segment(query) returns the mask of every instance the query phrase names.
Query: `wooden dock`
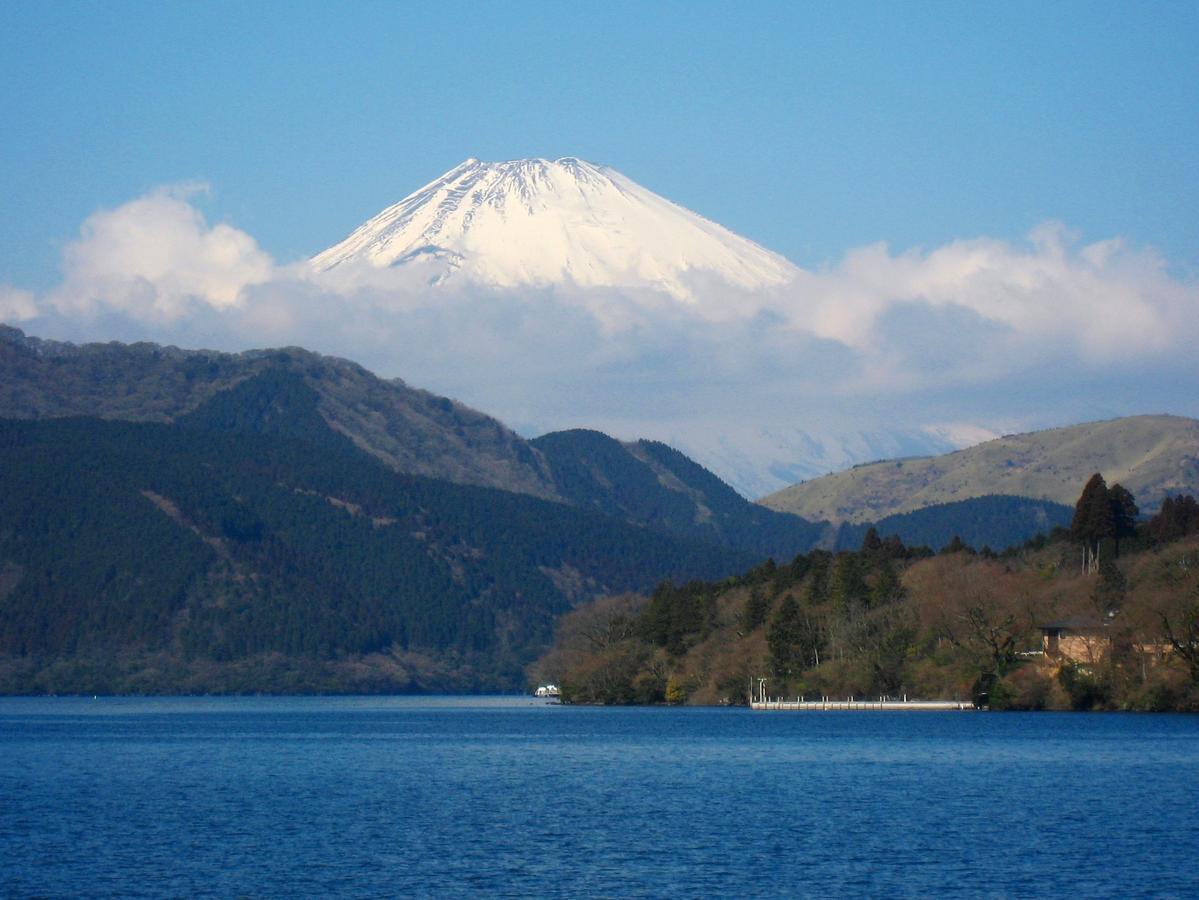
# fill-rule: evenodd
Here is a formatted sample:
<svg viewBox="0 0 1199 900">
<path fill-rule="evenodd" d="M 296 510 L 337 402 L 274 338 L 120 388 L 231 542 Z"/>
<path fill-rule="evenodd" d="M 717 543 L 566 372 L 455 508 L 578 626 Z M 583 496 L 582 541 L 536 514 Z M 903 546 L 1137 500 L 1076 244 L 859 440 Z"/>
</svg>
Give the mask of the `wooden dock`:
<svg viewBox="0 0 1199 900">
<path fill-rule="evenodd" d="M 976 709 L 974 703 L 969 701 L 917 700 L 835 700 L 831 699 L 809 700 L 803 699 L 787 700 L 779 699 L 754 700 L 750 705 L 752 710 L 783 711 L 881 711 L 898 710 L 921 711 L 967 711 Z"/>
</svg>

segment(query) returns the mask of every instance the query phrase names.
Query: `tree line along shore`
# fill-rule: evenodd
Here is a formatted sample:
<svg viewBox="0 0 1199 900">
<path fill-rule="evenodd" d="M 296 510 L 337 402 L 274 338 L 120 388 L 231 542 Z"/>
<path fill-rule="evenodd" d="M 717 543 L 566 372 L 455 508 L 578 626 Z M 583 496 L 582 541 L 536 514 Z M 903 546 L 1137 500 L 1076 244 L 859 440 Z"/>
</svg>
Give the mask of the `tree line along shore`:
<svg viewBox="0 0 1199 900">
<path fill-rule="evenodd" d="M 564 702 L 607 704 L 745 704 L 751 679 L 767 677 L 770 696 L 909 697 L 970 700 L 989 709 L 1199 711 L 1199 505 L 1192 496 L 1169 497 L 1153 517 L 1142 518 L 1130 493 L 1095 474 L 1082 490 L 1071 524 L 999 554 L 954 540 L 937 552 L 868 530 L 858 550 L 834 553 L 817 549 L 780 565 L 771 560 L 739 576 L 716 582 L 663 583 L 649 595 L 608 596 L 561 618 L 553 647 L 530 670 L 531 678 L 559 683 Z"/>
</svg>

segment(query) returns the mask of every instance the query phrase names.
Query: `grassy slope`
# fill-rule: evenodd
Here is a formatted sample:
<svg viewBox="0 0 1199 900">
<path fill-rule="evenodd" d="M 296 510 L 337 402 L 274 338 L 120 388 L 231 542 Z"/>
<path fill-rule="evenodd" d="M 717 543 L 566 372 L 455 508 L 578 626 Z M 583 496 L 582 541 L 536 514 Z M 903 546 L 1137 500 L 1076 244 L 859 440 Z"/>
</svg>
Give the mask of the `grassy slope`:
<svg viewBox="0 0 1199 900">
<path fill-rule="evenodd" d="M 1022 496 L 1072 505 L 1077 499 L 1079 486 L 1094 472 L 1101 472 L 1109 484 L 1119 482 L 1132 491 L 1145 510 L 1155 510 L 1166 493 L 1193 493 L 1199 490 L 1199 421 L 1175 416 L 1137 416 L 1006 437 L 939 457 L 887 461 L 865 465 L 789 487 L 759 501 L 768 507 L 816 520 L 863 522 L 930 506 L 991 494 Z"/>
</svg>

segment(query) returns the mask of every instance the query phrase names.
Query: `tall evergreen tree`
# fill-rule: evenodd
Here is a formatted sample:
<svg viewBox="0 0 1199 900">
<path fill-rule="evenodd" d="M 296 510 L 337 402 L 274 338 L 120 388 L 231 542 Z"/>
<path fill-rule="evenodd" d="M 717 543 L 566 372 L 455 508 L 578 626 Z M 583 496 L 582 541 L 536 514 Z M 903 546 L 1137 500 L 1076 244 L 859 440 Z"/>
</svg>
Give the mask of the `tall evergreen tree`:
<svg viewBox="0 0 1199 900">
<path fill-rule="evenodd" d="M 770 652 L 772 668 L 776 676 L 785 679 L 803 670 L 800 646 L 802 634 L 800 609 L 792 594 L 787 593 L 772 619 L 767 632 L 767 642 Z"/>
<path fill-rule="evenodd" d="M 1159 543 L 1167 543 L 1199 530 L 1199 504 L 1191 494 L 1176 497 L 1166 496 L 1159 511 L 1148 523 L 1147 529 L 1153 540 Z"/>
<path fill-rule="evenodd" d="M 943 547 L 940 552 L 943 554 L 951 554 L 963 552 L 970 550 L 969 546 L 963 542 L 960 536 L 955 534 L 952 538 L 950 542 Z"/>
<path fill-rule="evenodd" d="M 877 554 L 883 549 L 883 543 L 876 528 L 872 525 L 868 529 L 864 535 L 861 547 L 861 552 L 865 554 Z"/>
<path fill-rule="evenodd" d="M 1094 473 L 1087 482 L 1075 506 L 1075 511 L 1070 527 L 1072 537 L 1082 542 L 1091 543 L 1114 535 L 1115 524 L 1109 492 L 1105 481 L 1100 473 Z"/>
<path fill-rule="evenodd" d="M 1091 598 L 1099 612 L 1106 615 L 1119 610 L 1123 605 L 1127 590 L 1127 580 L 1113 559 L 1105 558 L 1099 568 L 1099 581 L 1093 590 Z"/>
<path fill-rule="evenodd" d="M 1149 522 L 1149 530 L 1152 538 L 1160 543 L 1165 543 L 1175 538 L 1178 518 L 1175 507 L 1176 501 L 1173 496 L 1166 496 L 1158 512 Z"/>
<path fill-rule="evenodd" d="M 876 565 L 873 585 L 871 589 L 871 606 L 877 606 L 885 605 L 901 598 L 903 594 L 903 586 L 890 560 L 884 558 Z"/>
<path fill-rule="evenodd" d="M 814 550 L 809 556 L 810 562 L 808 582 L 805 594 L 805 603 L 809 606 L 817 606 L 827 601 L 829 597 L 829 590 L 830 574 L 832 566 L 832 555 L 826 550 Z"/>
<path fill-rule="evenodd" d="M 1094 473 L 1087 482 L 1076 504 L 1070 530 L 1072 537 L 1084 546 L 1084 568 L 1088 574 L 1096 572 L 1100 541 L 1116 536 L 1116 520 L 1110 495 L 1105 481 L 1100 473 Z"/>
<path fill-rule="evenodd" d="M 1113 527 L 1114 536 L 1117 542 L 1117 553 L 1119 546 L 1119 539 L 1132 536 L 1136 535 L 1136 523 L 1139 513 L 1139 509 L 1131 492 L 1118 483 L 1114 483 L 1109 489 L 1109 501 L 1112 509 Z"/>
<path fill-rule="evenodd" d="M 830 596 L 839 609 L 849 609 L 860 606 L 865 607 L 870 605 L 870 589 L 865 578 L 863 561 L 857 553 L 842 553 L 837 558 L 830 577 Z"/>
<path fill-rule="evenodd" d="M 765 622 L 770 606 L 770 599 L 763 592 L 760 587 L 755 585 L 751 590 L 746 602 L 742 618 L 742 627 L 746 633 L 753 631 Z"/>
</svg>

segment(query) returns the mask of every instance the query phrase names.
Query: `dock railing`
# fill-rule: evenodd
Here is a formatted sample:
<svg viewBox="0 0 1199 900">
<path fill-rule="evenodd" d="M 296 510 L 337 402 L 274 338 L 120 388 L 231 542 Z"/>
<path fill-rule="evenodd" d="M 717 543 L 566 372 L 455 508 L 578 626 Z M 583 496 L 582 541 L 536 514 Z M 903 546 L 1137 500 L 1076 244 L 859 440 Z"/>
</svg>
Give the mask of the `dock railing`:
<svg viewBox="0 0 1199 900">
<path fill-rule="evenodd" d="M 755 699 L 750 705 L 753 710 L 804 711 L 868 711 L 881 710 L 941 711 L 972 710 L 976 708 L 974 702 L 953 700 L 910 700 L 906 698 L 899 700 L 881 698 L 877 700 L 855 699 L 849 698 L 841 700 L 823 697 L 818 700 L 809 700 L 801 697 L 794 700 L 779 698 Z"/>
</svg>

